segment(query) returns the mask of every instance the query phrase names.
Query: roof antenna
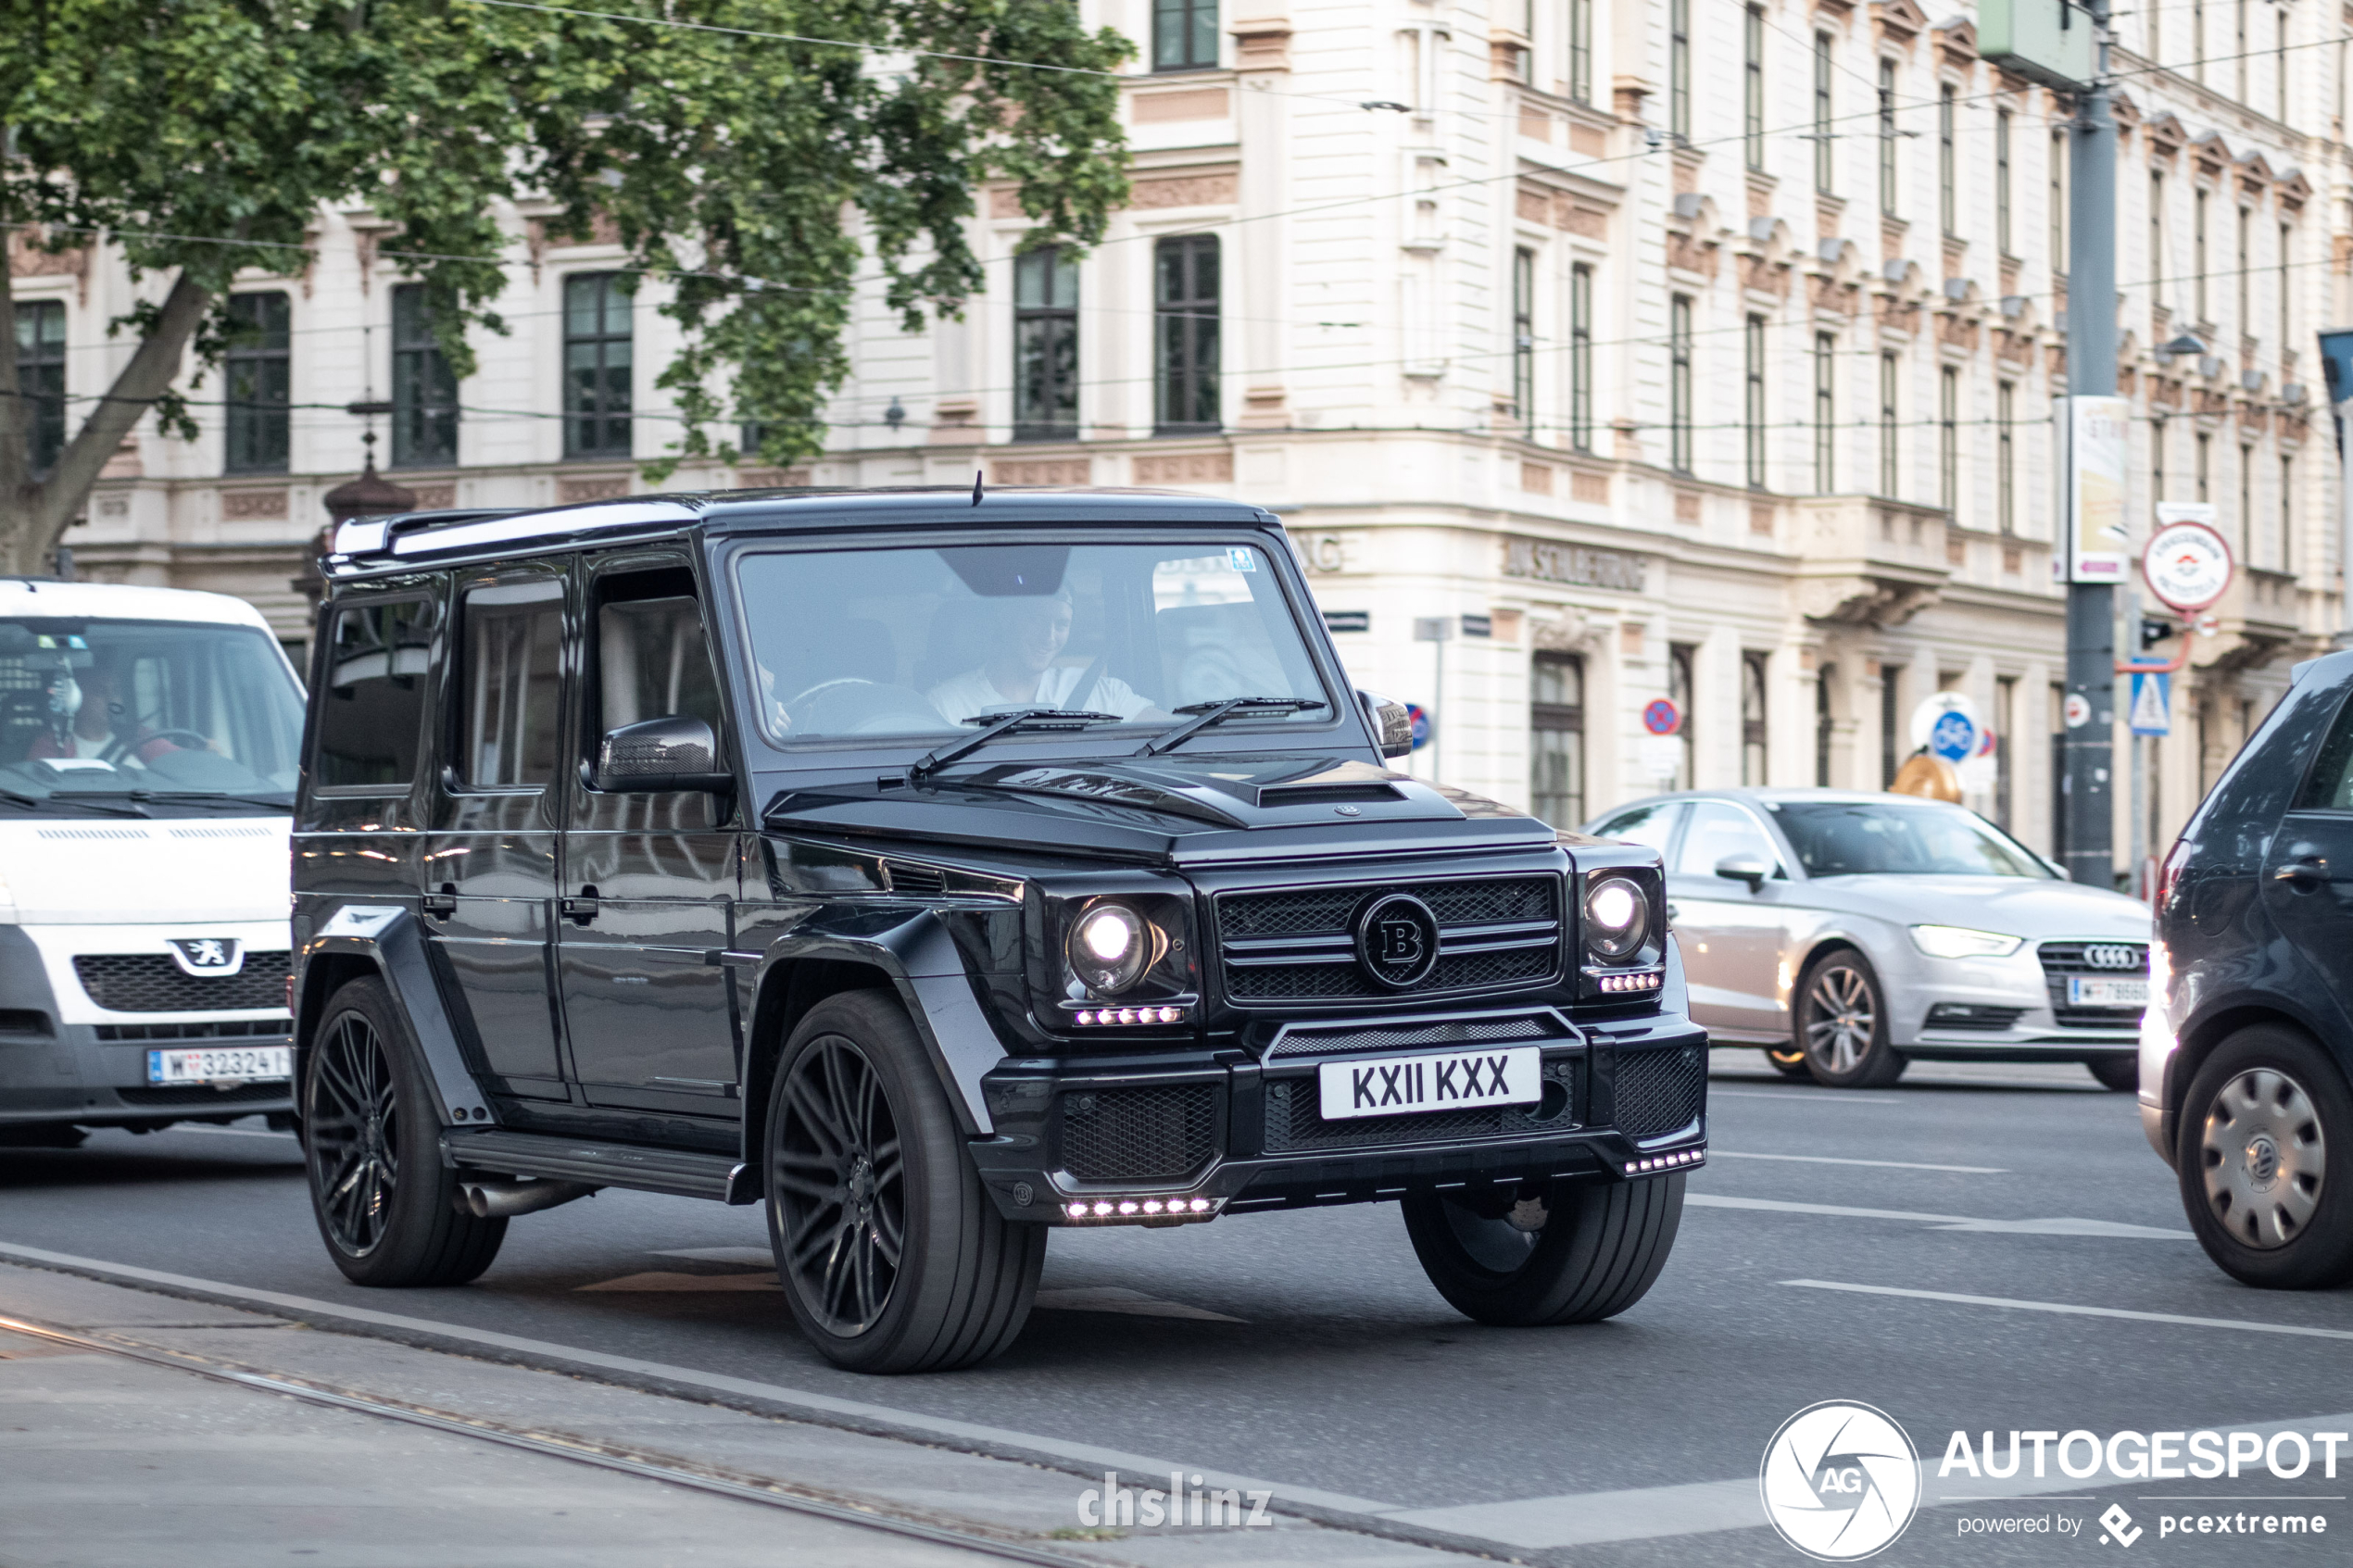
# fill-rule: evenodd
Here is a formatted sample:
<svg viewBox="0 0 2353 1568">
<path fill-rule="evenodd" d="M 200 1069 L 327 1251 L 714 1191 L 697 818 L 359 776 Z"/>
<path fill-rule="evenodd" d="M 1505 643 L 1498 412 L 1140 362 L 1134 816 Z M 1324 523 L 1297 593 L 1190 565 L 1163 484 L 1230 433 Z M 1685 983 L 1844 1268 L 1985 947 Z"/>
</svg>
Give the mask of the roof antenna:
<svg viewBox="0 0 2353 1568">
<path fill-rule="evenodd" d="M 976 469 L 972 495 L 972 503 L 975 508 L 983 502 L 983 471 Z"/>
</svg>

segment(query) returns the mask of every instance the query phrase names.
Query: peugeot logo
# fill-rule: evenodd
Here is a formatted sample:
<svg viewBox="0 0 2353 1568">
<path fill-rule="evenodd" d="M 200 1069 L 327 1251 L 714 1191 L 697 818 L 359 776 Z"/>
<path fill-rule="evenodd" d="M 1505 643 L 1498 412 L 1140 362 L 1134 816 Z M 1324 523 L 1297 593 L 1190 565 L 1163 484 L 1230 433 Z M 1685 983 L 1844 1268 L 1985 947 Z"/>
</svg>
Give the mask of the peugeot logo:
<svg viewBox="0 0 2353 1568">
<path fill-rule="evenodd" d="M 1439 925 L 1435 915 L 1422 900 L 1408 894 L 1394 893 L 1376 897 L 1364 908 L 1355 923 L 1355 944 L 1359 968 L 1373 984 L 1384 989 L 1402 991 L 1414 987 L 1428 977 L 1439 957 Z"/>
<path fill-rule="evenodd" d="M 2136 970 L 2143 964 L 2141 950 L 2134 947 L 2120 944 L 2096 944 L 2087 946 L 2083 953 L 2084 962 L 2091 968 L 2108 970 Z"/>
<path fill-rule="evenodd" d="M 241 971 L 244 955 L 240 942 L 234 938 L 218 937 L 170 938 L 169 943 L 178 966 L 188 975 L 208 978 L 233 976 Z"/>
</svg>

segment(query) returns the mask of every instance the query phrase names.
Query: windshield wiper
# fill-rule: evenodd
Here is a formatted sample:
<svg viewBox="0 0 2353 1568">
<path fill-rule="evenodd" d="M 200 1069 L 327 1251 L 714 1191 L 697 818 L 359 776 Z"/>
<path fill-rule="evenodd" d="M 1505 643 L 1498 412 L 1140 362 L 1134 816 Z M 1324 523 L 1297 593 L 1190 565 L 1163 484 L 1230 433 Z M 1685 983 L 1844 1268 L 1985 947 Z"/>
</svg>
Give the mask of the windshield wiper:
<svg viewBox="0 0 2353 1568">
<path fill-rule="evenodd" d="M 213 791 L 134 789 L 125 792 L 127 797 L 136 802 L 180 802 L 205 803 L 222 802 L 255 805 L 277 810 L 292 810 L 292 796 L 276 797 Z"/>
<path fill-rule="evenodd" d="M 1123 721 L 1117 714 L 1045 708 L 1032 708 L 965 719 L 964 723 L 985 722 L 985 728 L 951 745 L 935 749 L 908 768 L 908 780 L 914 782 L 968 755 L 999 737 L 1020 732 L 1043 733 L 1081 729 L 1096 723 Z"/>
<path fill-rule="evenodd" d="M 50 806 L 67 806 L 133 818 L 144 818 L 145 813 L 135 807 L 119 806 L 91 799 L 84 796 L 69 794 L 39 797 L 0 785 L 0 798 L 29 808 Z"/>
<path fill-rule="evenodd" d="M 1190 715 L 1189 721 L 1149 740 L 1134 756 L 1152 756 L 1170 750 L 1193 735 L 1238 714 L 1258 714 L 1302 712 L 1327 708 L 1328 704 L 1317 699 L 1292 697 L 1248 696 L 1184 706 L 1174 710 L 1180 715 Z"/>
</svg>

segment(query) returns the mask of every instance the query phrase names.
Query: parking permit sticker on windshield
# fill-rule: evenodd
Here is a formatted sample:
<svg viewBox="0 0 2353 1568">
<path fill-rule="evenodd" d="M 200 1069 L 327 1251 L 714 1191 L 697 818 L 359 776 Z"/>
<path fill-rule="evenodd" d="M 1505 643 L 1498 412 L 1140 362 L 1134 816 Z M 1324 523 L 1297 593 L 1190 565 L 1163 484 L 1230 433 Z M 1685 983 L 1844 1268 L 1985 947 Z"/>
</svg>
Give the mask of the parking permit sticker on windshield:
<svg viewBox="0 0 2353 1568">
<path fill-rule="evenodd" d="M 1241 572 L 1253 572 L 1255 569 L 1254 551 L 1245 546 L 1229 546 L 1227 558 L 1232 570 Z"/>
</svg>

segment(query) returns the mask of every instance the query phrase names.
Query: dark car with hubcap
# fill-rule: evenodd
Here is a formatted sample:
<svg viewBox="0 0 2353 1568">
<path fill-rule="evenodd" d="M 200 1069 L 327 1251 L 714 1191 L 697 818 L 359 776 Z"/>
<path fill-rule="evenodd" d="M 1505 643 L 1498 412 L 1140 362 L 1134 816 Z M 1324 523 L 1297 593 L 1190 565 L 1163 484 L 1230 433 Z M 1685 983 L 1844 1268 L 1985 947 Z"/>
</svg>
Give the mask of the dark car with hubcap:
<svg viewBox="0 0 2353 1568">
<path fill-rule="evenodd" d="M 2211 1259 L 2247 1285 L 2281 1288 L 2323 1287 L 2353 1281 L 2353 659 L 2347 651 L 2297 666 L 2289 690 L 2201 804 L 2161 866 L 2150 971 L 2151 997 L 2141 1036 L 2139 1105 L 2144 1126 L 2156 1151 L 2174 1168 L 2189 1221 Z"/>
<path fill-rule="evenodd" d="M 1612 1316 L 1649 1289 L 1674 1242 L 1686 1173 L 1705 1153 L 1705 1035 L 1689 1020 L 1655 851 L 1561 834 L 1518 810 L 1388 770 L 1407 745 L 1403 709 L 1349 687 L 1277 519 L 1256 507 L 1179 495 L 971 490 L 657 496 L 538 512 L 422 514 L 345 524 L 328 554 L 294 848 L 297 1078 L 318 1227 L 350 1278 L 381 1286 L 459 1283 L 489 1267 L 510 1220 L 613 1186 L 764 1207 L 789 1309 L 816 1348 L 841 1366 L 887 1373 L 968 1366 L 1003 1350 L 1022 1327 L 1055 1228 L 1199 1223 L 1270 1209 L 1397 1199 L 1418 1258 L 1446 1300 L 1490 1323 L 1564 1323 Z"/>
</svg>

